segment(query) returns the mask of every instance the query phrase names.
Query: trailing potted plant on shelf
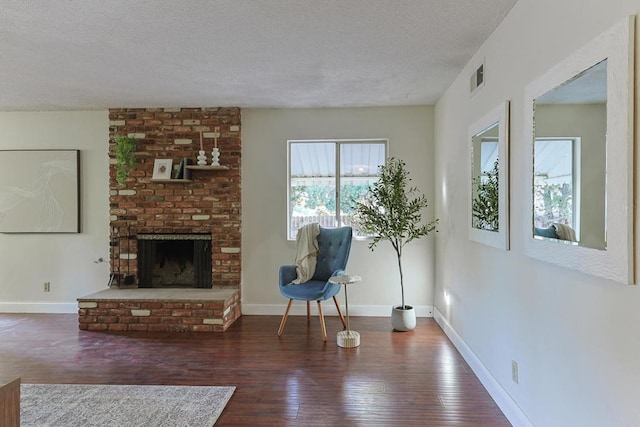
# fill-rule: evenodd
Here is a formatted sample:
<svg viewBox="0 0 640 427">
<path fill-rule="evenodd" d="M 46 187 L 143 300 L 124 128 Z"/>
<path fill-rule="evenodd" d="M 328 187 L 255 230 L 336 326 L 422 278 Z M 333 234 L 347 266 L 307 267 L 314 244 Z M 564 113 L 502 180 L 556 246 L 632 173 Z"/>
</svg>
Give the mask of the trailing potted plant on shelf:
<svg viewBox="0 0 640 427">
<path fill-rule="evenodd" d="M 116 167 L 116 180 L 119 185 L 123 185 L 126 179 L 135 168 L 136 164 L 135 152 L 138 144 L 138 140 L 127 136 L 116 136 L 115 141 Z"/>
<path fill-rule="evenodd" d="M 405 304 L 402 262 L 402 254 L 404 246 L 413 240 L 427 235 L 436 229 L 437 218 L 423 224 L 422 217 L 422 210 L 428 206 L 427 198 L 414 187 L 409 186 L 408 172 L 404 161 L 392 157 L 387 160 L 385 164 L 380 166 L 380 177 L 360 200 L 354 200 L 354 222 L 361 232 L 372 237 L 368 247 L 373 251 L 380 241 L 388 239 L 396 253 L 400 278 L 401 300 L 401 305 L 392 307 L 392 314 L 391 321 L 393 329 L 400 331 L 406 331 L 414 329 L 416 324 L 415 312 L 413 306 Z"/>
</svg>

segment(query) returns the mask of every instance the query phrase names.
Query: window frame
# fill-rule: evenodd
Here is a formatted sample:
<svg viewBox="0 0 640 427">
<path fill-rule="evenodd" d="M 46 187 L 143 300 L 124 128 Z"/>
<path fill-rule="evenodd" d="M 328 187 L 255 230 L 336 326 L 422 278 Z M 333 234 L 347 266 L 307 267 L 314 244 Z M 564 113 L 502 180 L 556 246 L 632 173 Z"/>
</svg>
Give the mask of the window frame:
<svg viewBox="0 0 640 427">
<path fill-rule="evenodd" d="M 571 178 L 572 182 L 572 227 L 576 235 L 576 239 L 580 242 L 581 226 L 581 184 L 582 180 L 581 161 L 581 150 L 582 144 L 581 137 L 577 136 L 563 137 L 552 137 L 534 137 L 534 146 L 537 141 L 554 142 L 558 142 L 567 141 L 571 142 L 572 172 Z M 535 158 L 534 161 L 534 169 L 533 173 L 534 177 L 533 185 L 534 193 L 536 188 L 535 177 Z M 535 226 L 535 208 L 533 221 Z"/>
<path fill-rule="evenodd" d="M 341 176 L 342 171 L 340 167 L 341 159 L 341 145 L 367 144 L 378 143 L 383 145 L 384 149 L 384 162 L 389 158 L 389 138 L 360 138 L 358 139 L 293 139 L 287 140 L 287 168 L 286 225 L 286 240 L 291 241 L 296 241 L 295 236 L 290 236 L 292 217 L 291 189 L 292 177 L 291 173 L 292 169 L 291 148 L 293 144 L 300 143 L 333 143 L 335 148 L 334 152 L 335 170 L 335 194 L 334 194 L 336 205 L 335 219 L 338 227 L 342 226 L 342 217 L 340 213 L 340 198 L 341 194 L 340 190 Z"/>
</svg>

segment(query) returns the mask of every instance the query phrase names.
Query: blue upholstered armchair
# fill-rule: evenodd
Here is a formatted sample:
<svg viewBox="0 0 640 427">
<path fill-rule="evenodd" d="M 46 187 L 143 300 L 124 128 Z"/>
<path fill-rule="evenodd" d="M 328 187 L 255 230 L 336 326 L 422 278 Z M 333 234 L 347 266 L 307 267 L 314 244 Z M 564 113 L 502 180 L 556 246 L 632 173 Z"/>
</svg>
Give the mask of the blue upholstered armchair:
<svg viewBox="0 0 640 427">
<path fill-rule="evenodd" d="M 352 238 L 352 227 L 343 227 L 331 229 L 320 227 L 320 232 L 317 238 L 319 250 L 315 272 L 311 280 L 300 284 L 291 284 L 297 277 L 295 265 L 284 265 L 279 268 L 279 285 L 281 294 L 289 300 L 278 331 L 278 336 L 282 335 L 293 300 L 307 301 L 307 319 L 310 320 L 310 301 L 317 301 L 318 309 L 323 340 L 327 340 L 326 329 L 321 302 L 332 297 L 342 323 L 346 329 L 346 324 L 336 297 L 342 285 L 327 282 L 330 277 L 344 274 L 349 256 Z"/>
</svg>

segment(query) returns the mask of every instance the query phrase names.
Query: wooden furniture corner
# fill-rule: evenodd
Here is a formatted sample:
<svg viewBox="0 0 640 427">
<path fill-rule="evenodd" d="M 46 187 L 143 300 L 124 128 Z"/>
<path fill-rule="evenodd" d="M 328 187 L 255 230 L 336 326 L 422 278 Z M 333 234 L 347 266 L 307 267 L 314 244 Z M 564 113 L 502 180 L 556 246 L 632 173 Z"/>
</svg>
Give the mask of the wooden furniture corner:
<svg viewBox="0 0 640 427">
<path fill-rule="evenodd" d="M 0 381 L 0 426 L 9 427 L 19 427 L 20 423 L 20 389 L 21 379 L 19 378 L 9 382 Z"/>
</svg>

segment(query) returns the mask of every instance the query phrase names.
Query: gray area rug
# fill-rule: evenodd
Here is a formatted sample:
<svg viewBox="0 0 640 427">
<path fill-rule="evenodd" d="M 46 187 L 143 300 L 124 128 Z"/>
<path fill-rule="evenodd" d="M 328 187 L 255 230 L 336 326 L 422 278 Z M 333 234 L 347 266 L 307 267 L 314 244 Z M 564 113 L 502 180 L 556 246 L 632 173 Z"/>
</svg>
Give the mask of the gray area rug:
<svg viewBox="0 0 640 427">
<path fill-rule="evenodd" d="M 163 426 L 203 426 L 212 427 L 236 389 L 234 387 L 190 386 L 97 385 L 53 384 L 21 384 L 21 427 L 42 426 L 68 427 L 73 426 L 115 426 L 119 427 L 140 426 L 158 427 Z"/>
</svg>

